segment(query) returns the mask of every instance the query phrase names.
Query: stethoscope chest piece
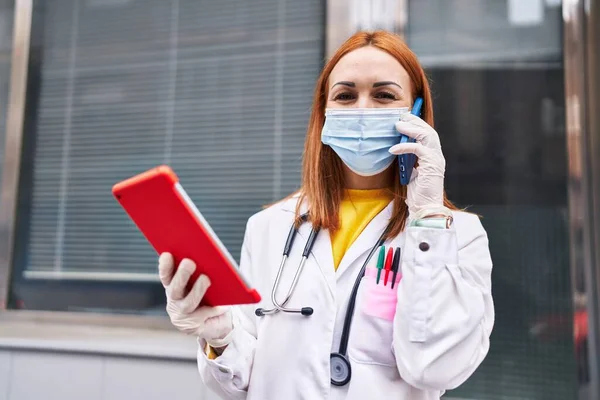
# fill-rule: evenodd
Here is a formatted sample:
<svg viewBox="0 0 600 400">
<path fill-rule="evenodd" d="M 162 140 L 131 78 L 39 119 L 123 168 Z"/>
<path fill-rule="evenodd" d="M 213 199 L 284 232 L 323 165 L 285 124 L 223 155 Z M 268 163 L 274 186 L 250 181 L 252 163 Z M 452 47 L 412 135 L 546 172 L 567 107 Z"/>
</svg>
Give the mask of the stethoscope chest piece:
<svg viewBox="0 0 600 400">
<path fill-rule="evenodd" d="M 343 355 L 339 353 L 330 353 L 330 366 L 331 384 L 338 386 L 344 386 L 350 381 L 351 377 L 351 367 L 350 363 L 347 358 Z"/>
</svg>

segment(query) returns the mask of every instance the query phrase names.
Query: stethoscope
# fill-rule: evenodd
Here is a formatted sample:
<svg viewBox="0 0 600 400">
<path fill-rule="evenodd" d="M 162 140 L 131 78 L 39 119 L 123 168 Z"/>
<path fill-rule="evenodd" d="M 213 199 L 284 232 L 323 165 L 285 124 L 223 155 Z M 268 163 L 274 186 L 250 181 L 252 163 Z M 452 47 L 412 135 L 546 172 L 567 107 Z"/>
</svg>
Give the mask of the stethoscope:
<svg viewBox="0 0 600 400">
<path fill-rule="evenodd" d="M 387 232 L 389 231 L 390 225 L 388 225 L 375 244 L 370 251 L 356 279 L 352 289 L 344 321 L 340 344 L 338 351 L 330 353 L 330 363 L 331 383 L 336 386 L 344 386 L 351 380 L 351 366 L 347 354 L 347 350 L 352 319 L 353 317 L 358 290 L 368 264 L 373 255 L 380 246 L 384 243 Z M 276 278 L 271 293 L 271 299 L 274 305 L 273 309 L 266 309 L 260 308 L 256 309 L 255 314 L 260 317 L 267 315 L 274 314 L 280 311 L 291 313 L 297 313 L 307 316 L 313 315 L 313 307 L 291 308 L 285 307 L 296 287 L 298 280 L 318 235 L 319 229 L 312 229 L 308 238 L 302 254 L 301 260 L 288 292 L 283 302 L 279 303 L 275 295 L 277 291 L 283 269 L 291 250 L 296 235 L 299 229 L 299 224 L 294 223 L 290 229 L 284 248 L 282 258 Z M 308 221 L 308 212 L 300 216 L 301 223 Z"/>
</svg>

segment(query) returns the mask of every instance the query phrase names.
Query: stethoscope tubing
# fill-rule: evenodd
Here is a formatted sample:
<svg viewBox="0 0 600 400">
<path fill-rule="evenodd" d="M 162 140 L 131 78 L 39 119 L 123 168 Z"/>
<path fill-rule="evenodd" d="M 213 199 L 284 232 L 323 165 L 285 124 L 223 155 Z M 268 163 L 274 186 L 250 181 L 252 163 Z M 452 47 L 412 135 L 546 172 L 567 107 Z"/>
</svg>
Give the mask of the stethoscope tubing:
<svg viewBox="0 0 600 400">
<path fill-rule="evenodd" d="M 345 317 L 344 322 L 340 344 L 338 352 L 343 355 L 346 355 L 349 338 L 351 323 L 353 318 L 356 300 L 361 281 L 365 274 L 366 268 L 372 257 L 378 248 L 384 244 L 388 231 L 389 233 L 390 226 L 388 226 L 381 235 L 374 246 L 371 249 L 354 283 L 351 293 L 347 310 Z"/>
<path fill-rule="evenodd" d="M 300 275 L 303 270 L 308 257 L 311 252 L 319 232 L 319 229 L 312 229 L 303 251 L 301 260 L 287 294 L 283 302 L 279 303 L 276 297 L 277 290 L 279 287 L 281 275 L 294 242 L 296 235 L 298 232 L 298 227 L 294 224 L 288 234 L 284 248 L 282 258 L 271 293 L 271 298 L 274 308 L 268 309 L 259 308 L 254 312 L 258 316 L 262 316 L 274 314 L 280 311 L 291 313 L 299 313 L 305 316 L 312 315 L 314 310 L 310 307 L 296 308 L 287 308 L 285 306 L 290 299 L 297 285 Z M 300 216 L 300 220 L 305 223 L 308 219 L 308 212 Z"/>
<path fill-rule="evenodd" d="M 350 381 L 352 369 L 350 363 L 346 354 L 348 345 L 351 323 L 353 318 L 356 300 L 361 281 L 365 273 L 367 265 L 375 252 L 384 242 L 391 226 L 389 223 L 386 228 L 370 251 L 354 283 L 351 293 L 344 321 L 340 343 L 338 351 L 330 353 L 331 383 L 336 386 L 344 386 Z M 271 298 L 274 308 L 270 309 L 257 308 L 255 312 L 256 316 L 262 316 L 274 314 L 280 311 L 290 313 L 299 313 L 305 316 L 310 316 L 314 311 L 312 307 L 292 308 L 285 307 L 292 295 L 297 285 L 299 277 L 303 269 L 318 235 L 319 229 L 312 229 L 303 251 L 301 260 L 287 294 L 283 302 L 279 303 L 276 298 L 276 295 L 280 282 L 281 275 L 292 247 L 295 238 L 298 231 L 298 227 L 295 223 L 290 230 L 284 248 L 282 258 L 271 293 Z M 308 214 L 304 214 L 300 217 L 302 222 L 306 222 L 308 218 Z"/>
</svg>

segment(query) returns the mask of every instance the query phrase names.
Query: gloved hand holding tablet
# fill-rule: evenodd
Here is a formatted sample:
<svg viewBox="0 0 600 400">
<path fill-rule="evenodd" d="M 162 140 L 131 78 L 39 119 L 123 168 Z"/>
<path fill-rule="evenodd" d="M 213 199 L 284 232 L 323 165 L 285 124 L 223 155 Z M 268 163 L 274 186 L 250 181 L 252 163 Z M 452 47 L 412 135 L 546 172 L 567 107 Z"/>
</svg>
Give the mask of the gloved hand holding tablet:
<svg viewBox="0 0 600 400">
<path fill-rule="evenodd" d="M 118 183 L 111 189 L 114 196 L 153 247 L 159 254 L 168 253 L 172 256 L 174 266 L 179 266 L 184 259 L 190 259 L 195 267 L 186 285 L 186 292 L 190 292 L 200 275 L 206 275 L 210 281 L 200 305 L 213 306 L 258 303 L 261 298 L 259 294 L 241 274 L 235 261 L 180 184 L 177 176 L 169 166 L 159 166 Z"/>
</svg>

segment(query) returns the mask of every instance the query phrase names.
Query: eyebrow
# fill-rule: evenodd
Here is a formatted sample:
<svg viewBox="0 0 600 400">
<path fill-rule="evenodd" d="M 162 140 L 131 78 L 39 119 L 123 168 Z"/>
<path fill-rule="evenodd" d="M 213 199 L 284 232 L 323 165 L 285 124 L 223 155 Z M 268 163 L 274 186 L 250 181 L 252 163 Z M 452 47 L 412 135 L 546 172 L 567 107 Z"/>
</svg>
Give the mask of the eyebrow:
<svg viewBox="0 0 600 400">
<path fill-rule="evenodd" d="M 392 81 L 379 81 L 381 82 L 376 82 L 373 84 L 373 88 L 384 86 L 394 85 L 402 89 L 402 87 L 398 84 Z M 354 88 L 357 85 L 353 82 L 347 81 L 341 81 L 336 83 L 331 87 L 334 87 L 340 85 Z"/>
<path fill-rule="evenodd" d="M 380 81 L 382 82 L 377 82 L 373 84 L 373 86 L 374 88 L 383 86 L 394 85 L 402 89 L 402 87 L 398 84 L 394 82 L 390 81 Z"/>
<path fill-rule="evenodd" d="M 337 85 L 341 85 L 349 87 L 354 87 L 356 86 L 354 82 L 345 81 L 341 81 L 336 83 L 331 87 L 335 87 Z"/>
</svg>

